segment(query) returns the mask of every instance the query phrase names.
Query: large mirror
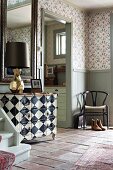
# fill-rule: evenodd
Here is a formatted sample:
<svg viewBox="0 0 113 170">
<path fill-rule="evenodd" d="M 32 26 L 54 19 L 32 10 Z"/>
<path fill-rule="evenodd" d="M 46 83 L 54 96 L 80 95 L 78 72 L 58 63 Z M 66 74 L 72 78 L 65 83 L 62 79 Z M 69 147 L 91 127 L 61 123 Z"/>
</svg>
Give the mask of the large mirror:
<svg viewBox="0 0 113 170">
<path fill-rule="evenodd" d="M 37 51 L 37 47 L 36 42 L 37 44 L 37 38 L 36 34 L 37 30 L 37 20 L 36 16 L 37 10 L 37 4 L 38 2 L 34 0 L 20 1 L 14 3 L 14 2 L 6 0 L 1 0 L 2 5 L 1 6 L 1 16 L 2 28 L 3 33 L 1 41 L 2 49 L 1 60 L 3 61 L 0 63 L 1 65 L 1 75 L 0 80 L 3 81 L 9 81 L 13 74 L 11 69 L 9 69 L 5 68 L 4 60 L 5 56 L 6 43 L 9 42 L 25 42 L 27 43 L 29 48 L 30 64 L 30 68 L 22 69 L 21 76 L 23 79 L 27 81 L 31 79 L 32 78 L 36 78 L 36 65 Z"/>
</svg>

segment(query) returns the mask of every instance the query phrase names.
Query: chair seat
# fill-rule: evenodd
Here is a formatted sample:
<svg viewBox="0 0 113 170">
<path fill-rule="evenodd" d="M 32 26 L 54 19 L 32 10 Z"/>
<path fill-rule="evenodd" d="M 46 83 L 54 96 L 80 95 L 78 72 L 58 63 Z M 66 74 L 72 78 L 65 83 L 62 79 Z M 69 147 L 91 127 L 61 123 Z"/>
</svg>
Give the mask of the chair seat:
<svg viewBox="0 0 113 170">
<path fill-rule="evenodd" d="M 85 109 L 105 109 L 106 107 L 106 105 L 98 106 L 91 106 L 85 105 Z"/>
</svg>

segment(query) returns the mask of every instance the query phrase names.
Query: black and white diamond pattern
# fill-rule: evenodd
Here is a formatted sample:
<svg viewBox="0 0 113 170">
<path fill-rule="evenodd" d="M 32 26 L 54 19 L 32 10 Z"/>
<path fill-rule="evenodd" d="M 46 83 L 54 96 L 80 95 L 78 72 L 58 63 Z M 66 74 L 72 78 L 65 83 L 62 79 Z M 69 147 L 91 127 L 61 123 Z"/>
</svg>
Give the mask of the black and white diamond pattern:
<svg viewBox="0 0 113 170">
<path fill-rule="evenodd" d="M 45 95 L 43 95 L 40 99 L 40 100 L 44 105 L 46 103 L 46 99 L 47 100 Z"/>
<path fill-rule="evenodd" d="M 38 99 L 35 95 L 31 98 L 31 102 L 35 105 L 37 103 Z"/>
<path fill-rule="evenodd" d="M 38 94 L 33 95 L 35 94 L 28 95 L 8 94 L 2 95 L 4 94 L 0 94 L 0 101 L 1 105 L 13 123 L 20 132 L 22 139 L 32 139 L 38 137 L 45 136 L 52 133 L 51 132 L 57 133 L 56 132 L 57 118 L 57 94 Z"/>
<path fill-rule="evenodd" d="M 47 127 L 44 123 L 39 129 L 41 130 L 39 131 L 42 131 L 44 133 L 46 131 Z"/>
<path fill-rule="evenodd" d="M 44 104 L 43 106 L 41 106 L 39 110 L 44 114 L 46 112 L 47 108 Z"/>
<path fill-rule="evenodd" d="M 23 116 L 27 114 L 26 113 L 30 112 L 28 111 L 30 110 L 26 107 L 24 107 L 19 111 L 21 112 Z"/>
<path fill-rule="evenodd" d="M 31 113 L 35 115 L 38 111 L 38 108 L 35 106 L 34 105 L 31 109 Z"/>
<path fill-rule="evenodd" d="M 21 124 L 25 126 L 26 125 L 30 122 L 29 121 L 26 117 L 23 117 L 20 122 Z"/>
<path fill-rule="evenodd" d="M 35 125 L 37 123 L 38 119 L 36 116 L 34 116 L 31 118 L 31 122 Z"/>
<path fill-rule="evenodd" d="M 34 135 L 37 133 L 38 129 L 35 125 L 34 125 L 31 130 L 31 133 Z"/>
<path fill-rule="evenodd" d="M 29 131 L 29 129 L 24 127 L 21 131 L 20 133 L 22 136 L 26 136 Z"/>
<path fill-rule="evenodd" d="M 14 117 L 15 116 L 19 113 L 17 112 L 19 112 L 17 108 L 14 106 L 10 111 Z"/>
<path fill-rule="evenodd" d="M 56 98 L 52 95 L 50 95 L 47 100 L 48 102 L 53 103 L 55 99 Z"/>
<path fill-rule="evenodd" d="M 19 101 L 17 97 L 15 95 L 14 98 L 13 96 L 11 100 L 10 100 L 13 105 L 16 105 Z"/>
<path fill-rule="evenodd" d="M 4 95 L 1 99 L 2 103 L 5 105 L 9 100 L 9 98 L 8 98 Z"/>
<path fill-rule="evenodd" d="M 19 122 L 16 118 L 17 117 L 13 117 L 11 120 L 15 126 L 17 126 Z"/>
<path fill-rule="evenodd" d="M 3 108 L 6 113 L 10 112 L 9 111 L 8 109 L 4 104 Z"/>
<path fill-rule="evenodd" d="M 43 123 L 47 120 L 47 117 L 43 114 L 40 118 L 39 120 Z"/>
<path fill-rule="evenodd" d="M 24 95 L 20 101 L 24 106 L 30 105 L 30 99 L 27 97 L 25 96 Z"/>
</svg>

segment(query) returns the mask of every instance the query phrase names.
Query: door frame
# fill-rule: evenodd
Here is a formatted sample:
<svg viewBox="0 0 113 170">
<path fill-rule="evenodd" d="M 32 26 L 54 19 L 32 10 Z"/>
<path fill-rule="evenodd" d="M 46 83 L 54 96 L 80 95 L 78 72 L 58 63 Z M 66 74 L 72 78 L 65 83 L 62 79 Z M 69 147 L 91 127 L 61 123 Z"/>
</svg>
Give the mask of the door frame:
<svg viewBox="0 0 113 170">
<path fill-rule="evenodd" d="M 73 29 L 73 23 L 71 19 L 61 16 L 50 11 L 46 10 L 42 8 L 41 11 L 41 39 L 42 55 L 42 65 L 43 71 L 42 86 L 43 92 L 44 90 L 44 36 L 45 38 L 44 33 L 44 16 L 47 15 L 62 23 L 66 23 L 66 30 L 70 36 L 66 37 L 67 41 L 66 39 L 66 121 L 60 121 L 59 126 L 61 123 L 62 127 L 69 128 L 67 127 L 72 127 L 72 56 L 73 38 L 72 40 L 73 36 L 72 37 Z"/>
</svg>

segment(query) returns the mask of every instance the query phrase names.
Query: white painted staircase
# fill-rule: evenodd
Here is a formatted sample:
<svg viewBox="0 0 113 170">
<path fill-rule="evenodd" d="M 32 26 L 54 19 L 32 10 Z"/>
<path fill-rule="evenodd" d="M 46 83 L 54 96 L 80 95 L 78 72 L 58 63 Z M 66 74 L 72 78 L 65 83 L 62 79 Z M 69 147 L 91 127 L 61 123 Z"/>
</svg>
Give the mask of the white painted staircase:
<svg viewBox="0 0 113 170">
<path fill-rule="evenodd" d="M 0 106 L 0 136 L 2 136 L 2 139 L 0 145 L 0 150 L 1 150 L 9 152 L 14 153 L 16 157 L 14 164 L 14 165 L 19 163 L 20 162 L 21 162 L 28 159 L 30 155 L 30 151 L 31 147 L 29 144 L 22 144 L 20 143 L 21 139 L 19 132 L 18 132 L 10 119 L 2 108 Z"/>
</svg>

